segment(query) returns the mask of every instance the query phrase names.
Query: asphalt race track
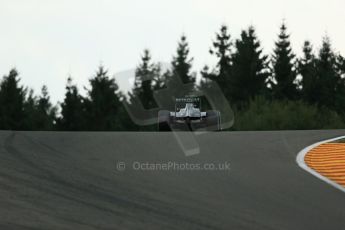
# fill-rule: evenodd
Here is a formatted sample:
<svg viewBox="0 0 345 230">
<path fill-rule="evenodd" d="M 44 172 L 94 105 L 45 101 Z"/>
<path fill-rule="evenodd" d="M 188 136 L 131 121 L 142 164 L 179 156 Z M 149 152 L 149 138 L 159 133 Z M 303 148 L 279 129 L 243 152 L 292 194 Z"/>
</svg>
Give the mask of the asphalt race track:
<svg viewBox="0 0 345 230">
<path fill-rule="evenodd" d="M 296 162 L 296 155 L 303 148 L 315 142 L 343 135 L 345 130 L 331 131 L 242 132 L 221 132 L 204 134 L 196 137 L 200 146 L 201 154 L 189 157 L 185 156 L 172 133 L 90 133 L 14 132 L 6 131 L 0 132 L 0 229 L 147 229 L 269 229 L 314 229 L 345 229 L 345 194 L 299 168 Z M 231 166 L 230 170 L 219 171 L 177 170 L 136 170 L 132 168 L 133 162 L 164 163 L 170 162 L 196 164 L 229 162 Z M 117 162 L 124 162 L 126 166 L 125 170 L 116 170 Z"/>
</svg>

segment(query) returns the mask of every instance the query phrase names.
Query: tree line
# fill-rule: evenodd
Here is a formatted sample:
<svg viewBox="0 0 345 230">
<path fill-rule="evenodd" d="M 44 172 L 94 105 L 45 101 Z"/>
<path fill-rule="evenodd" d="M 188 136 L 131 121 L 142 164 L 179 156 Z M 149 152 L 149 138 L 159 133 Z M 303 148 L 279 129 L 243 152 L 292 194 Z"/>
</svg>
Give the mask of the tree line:
<svg viewBox="0 0 345 230">
<path fill-rule="evenodd" d="M 202 91 L 207 89 L 212 81 L 217 82 L 235 112 L 235 124 L 232 130 L 259 130 L 345 128 L 345 58 L 333 49 L 330 39 L 325 36 L 319 49 L 315 49 L 310 41 L 305 41 L 302 49 L 303 55 L 297 58 L 292 49 L 286 23 L 282 23 L 272 54 L 265 54 L 253 25 L 242 31 L 239 38 L 233 40 L 227 26 L 223 25 L 217 33 L 211 45 L 210 54 L 218 60 L 214 67 L 206 66 L 200 71 L 201 77 L 200 82 L 196 82 L 196 73 L 192 71 L 193 59 L 190 55 L 189 44 L 185 35 L 181 36 L 171 62 L 171 69 L 163 71 L 159 63 L 153 62 L 149 49 L 144 51 L 135 72 L 135 83 L 130 93 L 126 95 L 121 92 L 114 78 L 111 77 L 104 66 L 99 66 L 95 74 L 89 81 L 86 97 L 81 95 L 78 88 L 69 76 L 67 82 L 64 100 L 56 106 L 51 103 L 47 87 L 43 86 L 40 95 L 36 96 L 33 90 L 21 86 L 18 71 L 13 69 L 3 77 L 0 86 L 0 130 L 50 130 L 73 131 L 150 131 L 155 130 L 155 125 L 147 126 L 136 125 L 129 116 L 124 104 L 133 104 L 135 98 L 139 98 L 144 108 L 148 109 L 158 107 L 154 97 L 154 91 L 168 87 L 179 92 L 174 79 L 179 78 L 185 84 L 191 85 L 191 91 Z"/>
</svg>

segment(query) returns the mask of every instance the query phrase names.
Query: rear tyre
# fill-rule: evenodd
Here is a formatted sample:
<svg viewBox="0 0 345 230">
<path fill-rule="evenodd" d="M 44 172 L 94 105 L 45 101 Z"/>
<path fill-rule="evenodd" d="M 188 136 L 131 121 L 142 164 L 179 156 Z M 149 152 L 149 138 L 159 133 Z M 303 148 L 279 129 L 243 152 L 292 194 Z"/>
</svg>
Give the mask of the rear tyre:
<svg viewBox="0 0 345 230">
<path fill-rule="evenodd" d="M 159 111 L 158 116 L 158 131 L 171 131 L 170 124 L 170 112 L 166 110 L 161 110 L 163 111 Z"/>
</svg>

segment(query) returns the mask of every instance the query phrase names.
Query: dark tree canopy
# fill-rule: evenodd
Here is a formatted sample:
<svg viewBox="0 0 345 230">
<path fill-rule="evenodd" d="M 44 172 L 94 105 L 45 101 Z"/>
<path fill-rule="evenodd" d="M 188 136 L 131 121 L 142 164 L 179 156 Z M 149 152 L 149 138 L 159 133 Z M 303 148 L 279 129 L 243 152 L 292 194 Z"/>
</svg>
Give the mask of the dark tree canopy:
<svg viewBox="0 0 345 230">
<path fill-rule="evenodd" d="M 58 104 L 59 108 L 52 103 L 46 86 L 43 86 L 40 94 L 36 96 L 34 91 L 20 85 L 17 69 L 11 69 L 9 73 L 3 77 L 0 83 L 0 130 L 22 130 L 101 131 L 153 131 L 158 130 L 152 120 L 157 120 L 157 111 L 165 109 L 173 111 L 175 107 L 174 98 L 193 94 L 202 95 L 202 111 L 220 108 L 212 108 L 209 95 L 221 90 L 236 114 L 235 124 L 232 130 L 253 130 L 345 128 L 345 58 L 333 48 L 330 40 L 327 36 L 323 38 L 322 46 L 316 50 L 308 40 L 304 43 L 302 56 L 295 57 L 285 23 L 283 23 L 270 60 L 264 52 L 253 25 L 241 32 L 240 37 L 233 41 L 227 26 L 221 26 L 214 39 L 209 53 L 217 60 L 214 66 L 206 66 L 200 71 L 201 79 L 192 71 L 193 59 L 190 55 L 189 43 L 184 35 L 179 39 L 176 51 L 171 60 L 171 68 L 163 72 L 163 65 L 153 62 L 149 50 L 144 50 L 135 72 L 135 81 L 132 90 L 126 95 L 121 92 L 114 78 L 110 76 L 105 67 L 99 66 L 95 74 L 89 81 L 89 85 L 85 87 L 87 94 L 82 96 L 75 84 L 68 78 L 63 100 Z M 154 95 L 158 96 L 163 108 L 158 108 Z"/>
<path fill-rule="evenodd" d="M 95 76 L 89 80 L 91 87 L 88 91 L 88 96 L 85 101 L 86 105 L 86 122 L 88 125 L 88 130 L 98 131 L 115 130 L 122 130 L 121 123 L 118 116 L 119 107 L 122 106 L 120 95 L 118 95 L 118 86 L 115 81 L 115 79 L 108 76 L 108 72 L 103 66 L 99 66 Z"/>
<path fill-rule="evenodd" d="M 38 114 L 37 103 L 38 105 L 38 100 L 37 96 L 34 95 L 34 91 L 31 89 L 24 104 L 25 117 L 24 126 L 24 130 L 38 130 L 38 125 L 36 125 L 40 122 L 38 120 L 39 116 L 36 114 Z"/>
<path fill-rule="evenodd" d="M 214 42 L 213 43 L 213 48 L 210 49 L 210 53 L 218 58 L 217 66 L 218 68 L 219 76 L 217 77 L 226 77 L 227 74 L 229 74 L 229 70 L 231 65 L 231 50 L 232 46 L 231 37 L 229 33 L 228 34 L 228 30 L 227 26 L 223 25 L 220 30 L 220 32 L 216 34 L 216 38 Z"/>
<path fill-rule="evenodd" d="M 180 40 L 175 54 L 171 62 L 171 69 L 165 72 L 161 78 L 161 79 L 165 81 L 164 87 L 168 87 L 173 97 L 182 97 L 189 94 L 193 94 L 195 90 L 195 82 L 196 78 L 195 73 L 191 72 L 193 58 L 189 57 L 189 45 L 186 36 L 183 35 Z"/>
<path fill-rule="evenodd" d="M 318 94 L 317 103 L 322 106 L 326 106 L 330 108 L 339 110 L 343 108 L 344 97 L 342 94 L 344 90 L 344 79 L 341 78 L 341 74 L 337 70 L 337 55 L 333 52 L 330 40 L 328 37 L 324 37 L 321 48 L 318 55 L 317 64 L 317 74 Z"/>
<path fill-rule="evenodd" d="M 299 60 L 298 65 L 298 71 L 302 78 L 300 82 L 300 88 L 302 99 L 311 104 L 315 104 L 318 100 L 318 89 L 317 82 L 318 84 L 316 62 L 317 62 L 316 58 L 313 52 L 313 48 L 310 42 L 306 40 L 303 46 L 303 57 Z"/>
<path fill-rule="evenodd" d="M 154 91 L 164 87 L 165 82 L 162 81 L 160 74 L 160 65 L 152 62 L 152 58 L 149 50 L 145 49 L 143 54 L 141 58 L 141 62 L 136 69 L 135 74 L 135 81 L 133 90 L 129 94 L 129 106 L 135 110 L 140 109 L 149 110 L 158 107 L 158 106 L 153 95 Z M 126 121 L 131 130 L 133 129 L 145 131 L 155 130 L 155 126 L 138 126 L 133 123 L 128 115 Z"/>
<path fill-rule="evenodd" d="M 296 99 L 297 95 L 297 87 L 295 82 L 296 78 L 296 72 L 294 67 L 294 63 L 295 55 L 293 54 L 289 38 L 291 36 L 287 34 L 287 28 L 284 22 L 280 29 L 280 33 L 277 41 L 275 45 L 276 46 L 274 52 L 272 60 L 273 70 L 273 79 L 274 83 L 272 84 L 273 94 L 274 98 L 279 99 Z"/>
<path fill-rule="evenodd" d="M 36 107 L 37 109 L 36 116 L 37 116 L 36 120 L 37 120 L 35 125 L 38 130 L 51 130 L 55 129 L 56 115 L 57 107 L 53 106 L 50 100 L 50 96 L 49 95 L 47 86 L 44 85 L 41 90 L 41 94 L 38 99 Z"/>
<path fill-rule="evenodd" d="M 75 131 L 84 130 L 86 129 L 85 118 L 86 114 L 85 112 L 84 99 L 79 93 L 77 86 L 72 84 L 72 79 L 70 76 L 67 81 L 65 97 L 64 100 L 61 104 L 61 117 L 58 121 L 58 126 L 59 130 Z"/>
<path fill-rule="evenodd" d="M 153 94 L 155 88 L 158 83 L 157 82 L 160 77 L 160 69 L 159 65 L 152 62 L 151 57 L 150 51 L 146 49 L 141 59 L 141 63 L 139 65 L 136 69 L 135 74 L 135 81 L 133 91 L 131 97 L 138 97 L 143 105 L 145 109 L 155 108 L 157 105 L 154 99 Z"/>
<path fill-rule="evenodd" d="M 12 69 L 7 76 L 4 76 L 2 81 L 0 85 L 0 129 L 5 130 L 19 130 L 24 128 L 25 112 L 24 114 L 25 91 L 19 84 L 20 79 L 19 79 L 17 69 Z"/>
<path fill-rule="evenodd" d="M 263 52 L 259 41 L 255 33 L 255 29 L 252 25 L 246 30 L 242 31 L 240 39 L 236 40 L 235 46 L 236 50 L 232 56 L 232 72 L 230 80 L 231 86 L 230 90 L 231 98 L 234 103 L 248 102 L 249 100 L 254 98 L 256 96 L 265 94 L 266 85 L 266 81 L 269 75 L 268 68 L 267 56 L 263 54 Z"/>
<path fill-rule="evenodd" d="M 192 64 L 193 58 L 189 58 L 189 51 L 190 53 L 189 47 L 186 36 L 184 35 L 183 35 L 180 40 L 178 44 L 178 48 L 177 49 L 176 54 L 173 58 L 172 63 L 172 73 L 175 77 L 179 77 L 184 84 L 189 83 L 194 83 L 195 81 L 195 75 L 191 73 Z"/>
<path fill-rule="evenodd" d="M 202 84 L 200 88 L 207 87 L 207 81 L 212 80 L 216 82 L 222 90 L 227 99 L 231 101 L 231 91 L 230 93 L 231 84 L 230 80 L 232 63 L 231 62 L 232 46 L 231 37 L 228 31 L 227 26 L 223 25 L 220 30 L 220 32 L 216 33 L 216 38 L 211 49 L 210 50 L 210 54 L 215 56 L 217 59 L 217 63 L 216 68 L 210 71 L 209 67 L 205 66 L 201 74 L 203 78 L 202 79 Z"/>
</svg>

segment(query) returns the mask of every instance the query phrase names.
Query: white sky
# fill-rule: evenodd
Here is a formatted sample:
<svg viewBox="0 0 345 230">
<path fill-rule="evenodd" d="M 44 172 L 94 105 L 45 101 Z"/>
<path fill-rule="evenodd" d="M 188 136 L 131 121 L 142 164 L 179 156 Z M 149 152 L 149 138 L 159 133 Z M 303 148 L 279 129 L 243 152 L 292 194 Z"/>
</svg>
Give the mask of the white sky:
<svg viewBox="0 0 345 230">
<path fill-rule="evenodd" d="M 149 48 L 152 52 L 154 60 L 164 62 L 169 62 L 176 49 L 177 42 L 182 33 L 186 34 L 190 43 L 191 55 L 195 57 L 194 62 L 194 69 L 199 70 L 206 64 L 211 64 L 215 61 L 208 53 L 212 40 L 222 24 L 228 25 L 233 38 L 237 38 L 241 30 L 252 23 L 257 29 L 257 33 L 265 49 L 266 53 L 270 54 L 282 20 L 286 20 L 295 52 L 300 53 L 301 47 L 305 39 L 310 39 L 316 47 L 320 47 L 321 39 L 325 34 L 329 35 L 336 50 L 345 55 L 345 4 L 344 0 L 192 0 L 38 0 L 0 0 L 0 76 L 6 75 L 11 67 L 16 67 L 21 74 L 22 84 L 34 88 L 37 94 L 43 84 L 47 85 L 54 102 L 63 100 L 67 76 L 71 74 L 74 80 L 80 88 L 88 85 L 88 80 L 94 73 L 100 63 L 104 64 L 112 74 L 133 68 L 138 64 L 143 48 Z"/>
</svg>

